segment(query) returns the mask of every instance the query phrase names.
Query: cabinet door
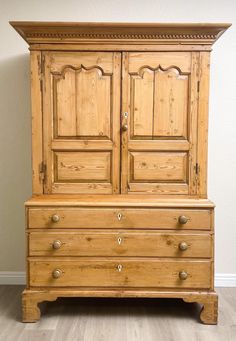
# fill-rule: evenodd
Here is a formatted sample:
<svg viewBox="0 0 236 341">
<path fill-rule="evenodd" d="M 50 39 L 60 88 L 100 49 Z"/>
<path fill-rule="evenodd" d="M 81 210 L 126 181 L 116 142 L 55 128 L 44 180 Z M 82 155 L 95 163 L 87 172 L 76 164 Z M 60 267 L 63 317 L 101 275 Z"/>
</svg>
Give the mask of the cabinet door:
<svg viewBox="0 0 236 341">
<path fill-rule="evenodd" d="M 87 193 L 104 194 L 119 193 L 120 189 L 120 105 L 120 75 L 121 71 L 120 64 L 121 57 L 120 53 L 102 52 L 44 52 L 43 112 L 44 140 L 44 159 L 46 164 L 47 174 L 44 190 L 45 193 Z"/>
<path fill-rule="evenodd" d="M 188 52 L 133 52 L 123 54 L 122 79 L 122 168 L 121 189 L 122 193 L 179 194 L 192 194 L 196 193 L 195 169 L 196 163 L 197 106 L 198 86 L 197 74 L 199 54 Z"/>
</svg>

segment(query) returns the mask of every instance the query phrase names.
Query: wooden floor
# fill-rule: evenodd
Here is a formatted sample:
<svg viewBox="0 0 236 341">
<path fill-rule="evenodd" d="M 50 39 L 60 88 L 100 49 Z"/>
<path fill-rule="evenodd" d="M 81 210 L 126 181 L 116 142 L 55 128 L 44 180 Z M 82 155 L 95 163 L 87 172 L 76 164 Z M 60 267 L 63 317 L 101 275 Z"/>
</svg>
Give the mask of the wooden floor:
<svg viewBox="0 0 236 341">
<path fill-rule="evenodd" d="M 87 299 L 60 298 L 56 302 L 42 303 L 42 317 L 39 323 L 25 324 L 21 322 L 21 303 L 20 298 L 23 287 L 19 286 L 0 286 L 0 341 L 67 341 L 158 341 L 236 341 L 236 288 L 226 288 L 218 289 L 219 299 L 219 323 L 216 327 L 203 325 L 198 322 L 199 305 L 192 303 L 185 303 L 180 300 L 166 299 L 145 300 L 129 299 Z"/>
</svg>

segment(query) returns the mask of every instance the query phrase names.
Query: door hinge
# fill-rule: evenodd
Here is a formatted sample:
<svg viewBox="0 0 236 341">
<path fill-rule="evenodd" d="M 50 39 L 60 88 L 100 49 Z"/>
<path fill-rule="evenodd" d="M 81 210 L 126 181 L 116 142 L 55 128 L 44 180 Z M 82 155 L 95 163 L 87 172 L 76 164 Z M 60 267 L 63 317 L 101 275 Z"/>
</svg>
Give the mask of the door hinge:
<svg viewBox="0 0 236 341">
<path fill-rule="evenodd" d="M 195 168 L 194 166 L 195 172 L 197 175 L 198 175 L 200 171 L 200 167 L 198 163 L 196 163 Z"/>
<path fill-rule="evenodd" d="M 200 90 L 200 81 L 198 79 L 197 86 L 197 91 L 199 94 Z"/>
<path fill-rule="evenodd" d="M 46 175 L 46 164 L 43 162 L 41 162 L 39 166 L 39 173 L 40 179 L 43 183 L 45 181 Z"/>
</svg>

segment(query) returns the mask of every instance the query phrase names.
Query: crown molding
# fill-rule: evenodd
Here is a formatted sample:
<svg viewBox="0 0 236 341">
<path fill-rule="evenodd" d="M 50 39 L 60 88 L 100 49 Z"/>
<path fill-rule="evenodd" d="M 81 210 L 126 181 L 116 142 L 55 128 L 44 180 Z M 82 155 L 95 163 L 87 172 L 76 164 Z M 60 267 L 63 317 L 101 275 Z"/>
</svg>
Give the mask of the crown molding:
<svg viewBox="0 0 236 341">
<path fill-rule="evenodd" d="M 11 21 L 10 23 L 29 45 L 36 44 L 67 43 L 99 43 L 128 44 L 187 44 L 203 45 L 202 44 L 212 45 L 223 33 L 232 24 L 204 23 L 199 24 L 195 23 L 191 24 L 145 23 L 88 23 L 78 22 L 74 23 L 68 22 L 35 22 Z"/>
</svg>

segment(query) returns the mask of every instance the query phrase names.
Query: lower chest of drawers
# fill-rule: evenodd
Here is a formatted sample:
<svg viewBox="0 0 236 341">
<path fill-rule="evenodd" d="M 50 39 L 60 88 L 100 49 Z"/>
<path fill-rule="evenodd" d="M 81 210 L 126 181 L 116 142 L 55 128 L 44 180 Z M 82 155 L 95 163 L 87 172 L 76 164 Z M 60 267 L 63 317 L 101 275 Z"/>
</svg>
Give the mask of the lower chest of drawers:
<svg viewBox="0 0 236 341">
<path fill-rule="evenodd" d="M 102 208 L 85 209 L 77 208 L 53 208 L 47 207 L 43 209 L 29 208 L 27 212 L 28 224 L 27 234 L 28 238 L 28 287 L 92 287 L 145 288 L 211 289 L 212 285 L 212 256 L 212 210 L 150 209 Z"/>
</svg>

